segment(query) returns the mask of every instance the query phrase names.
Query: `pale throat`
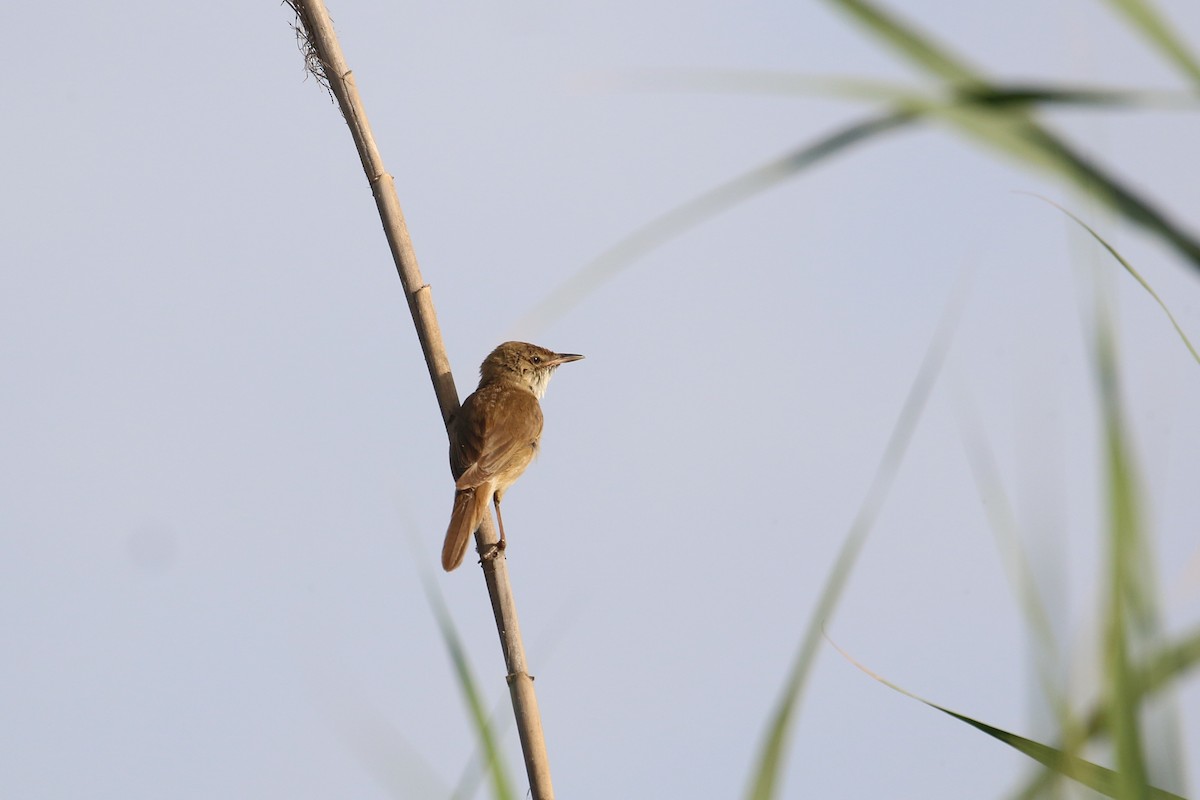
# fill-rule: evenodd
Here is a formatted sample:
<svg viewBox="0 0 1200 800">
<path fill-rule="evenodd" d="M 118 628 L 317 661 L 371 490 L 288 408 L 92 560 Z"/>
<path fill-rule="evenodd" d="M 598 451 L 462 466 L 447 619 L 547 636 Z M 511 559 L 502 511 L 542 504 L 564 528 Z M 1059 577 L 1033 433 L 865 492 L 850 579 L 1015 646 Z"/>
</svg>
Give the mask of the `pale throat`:
<svg viewBox="0 0 1200 800">
<path fill-rule="evenodd" d="M 539 400 L 544 397 L 549 382 L 553 371 L 552 369 L 536 369 L 522 376 L 526 379 L 528 386 Z"/>
<path fill-rule="evenodd" d="M 540 368 L 542 369 L 510 369 L 483 376 L 480 382 L 480 388 L 488 383 L 499 382 L 508 383 L 529 390 L 540 400 L 544 397 L 553 369 Z"/>
</svg>

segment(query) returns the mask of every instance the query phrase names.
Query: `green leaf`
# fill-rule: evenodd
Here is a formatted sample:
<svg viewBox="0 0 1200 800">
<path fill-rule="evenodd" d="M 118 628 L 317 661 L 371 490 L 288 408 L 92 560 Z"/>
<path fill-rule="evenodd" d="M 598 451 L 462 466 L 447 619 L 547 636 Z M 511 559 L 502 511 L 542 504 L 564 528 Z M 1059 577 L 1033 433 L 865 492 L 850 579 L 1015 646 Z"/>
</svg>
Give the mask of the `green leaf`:
<svg viewBox="0 0 1200 800">
<path fill-rule="evenodd" d="M 828 0 L 848 13 L 861 25 L 921 68 L 952 84 L 960 86 L 975 84 L 982 86 L 984 82 L 980 73 L 963 59 L 952 54 L 949 50 L 935 45 L 930 39 L 919 32 L 915 26 L 903 22 L 900 18 L 865 0 Z"/>
<path fill-rule="evenodd" d="M 471 721 L 486 759 L 487 770 L 492 782 L 493 796 L 499 800 L 515 800 L 516 794 L 504 765 L 498 742 L 494 734 L 477 682 L 474 678 L 464 649 L 448 610 L 433 581 L 426 575 L 422 575 L 427 597 L 453 665 L 458 682 L 466 700 Z"/>
<path fill-rule="evenodd" d="M 1106 600 L 1102 613 L 1103 635 L 1103 687 L 1118 771 L 1117 796 L 1131 800 L 1145 796 L 1148 778 L 1139 709 L 1143 701 L 1132 670 L 1134 648 L 1157 633 L 1157 622 L 1151 599 L 1151 588 L 1140 523 L 1140 504 L 1135 464 L 1127 443 L 1127 434 L 1121 401 L 1117 354 L 1109 309 L 1098 301 L 1094 348 L 1102 419 L 1106 474 L 1105 497 L 1108 503 L 1108 574 L 1105 586 Z"/>
<path fill-rule="evenodd" d="M 880 133 L 904 127 L 912 121 L 913 115 L 906 111 L 898 111 L 857 122 L 817 141 L 756 167 L 657 217 L 623 238 L 561 284 L 520 319 L 515 327 L 515 335 L 529 336 L 547 326 L 625 268 L 636 259 L 745 199 L 777 185 L 790 177 Z"/>
<path fill-rule="evenodd" d="M 965 301 L 965 289 L 959 291 L 949 302 L 903 405 L 865 498 L 847 534 L 809 622 L 782 694 L 773 712 L 758 757 L 747 794 L 749 800 L 770 800 L 776 796 L 785 758 L 786 745 L 803 690 L 815 659 L 823 629 L 831 619 L 851 571 L 891 487 L 941 368 Z"/>
<path fill-rule="evenodd" d="M 1200 629 L 1189 634 L 1157 650 L 1138 671 L 1135 685 L 1142 698 L 1149 698 L 1181 679 L 1200 664 Z M 1086 742 L 1109 733 L 1110 719 L 1105 701 L 1095 702 L 1090 712 L 1085 715 L 1081 745 Z M 1032 777 L 1013 797 L 1022 798 L 1038 797 L 1054 773 L 1042 772 Z"/>
<path fill-rule="evenodd" d="M 922 107 L 933 103 L 998 107 L 1007 106 L 1061 105 L 1118 110 L 1149 107 L 1193 109 L 1200 105 L 1200 98 L 1192 93 L 1027 83 L 983 85 L 977 83 L 920 89 L 892 82 L 845 76 L 814 76 L 774 71 L 716 70 L 673 70 L 636 73 L 604 82 L 607 88 L 616 89 L 751 94 L 774 96 L 823 96 L 886 104 L 900 108 L 911 106 Z"/>
<path fill-rule="evenodd" d="M 1008 745 L 1053 771 L 1109 797 L 1120 798 L 1128 797 L 1123 788 L 1128 781 L 1127 776 L 1072 755 L 1059 749 L 1018 735 L 954 711 L 923 698 L 885 679 L 854 659 L 837 645 L 832 645 L 850 662 L 877 681 L 900 693 L 967 724 Z M 1158 788 L 1146 786 L 1137 797 L 1149 800 L 1187 800 L 1181 796 Z"/>
<path fill-rule="evenodd" d="M 1200 355 L 1170 310 L 1162 299 L 1143 277 L 1121 254 L 1092 228 L 1076 215 L 1060 205 L 1046 198 L 1037 195 L 1033 195 L 1055 207 L 1068 216 L 1086 231 L 1113 256 L 1138 283 L 1146 290 L 1162 309 L 1194 359 L 1200 364 Z"/>
<path fill-rule="evenodd" d="M 1127 781 L 1123 775 L 1050 746 L 1017 735 L 922 699 L 916 698 L 922 702 L 969 725 L 1010 746 L 1052 770 L 1110 797 L 1121 797 L 1158 798 L 1162 800 L 1185 800 L 1181 796 L 1158 788 L 1146 786 L 1134 795 L 1128 795 L 1121 789 Z"/>
<path fill-rule="evenodd" d="M 1172 26 L 1162 18 L 1148 0 L 1108 0 L 1109 4 L 1125 15 L 1146 38 L 1159 49 L 1163 57 L 1175 64 L 1200 88 L 1200 64 L 1187 48 L 1184 42 L 1174 34 Z"/>
<path fill-rule="evenodd" d="M 974 106 L 959 104 L 940 109 L 935 105 L 928 108 L 976 140 L 1065 179 L 1170 244 L 1196 268 L 1200 270 L 1200 240 L 1173 221 L 1164 213 L 1036 121 L 1020 105 L 1009 107 L 1000 113 L 995 109 L 985 112 Z M 826 0 L 850 15 L 865 28 L 918 66 L 938 77 L 956 91 L 978 94 L 996 90 L 979 72 L 912 26 L 865 0 Z"/>
<path fill-rule="evenodd" d="M 1061 730 L 1072 731 L 1080 728 L 1062 688 L 1060 677 L 1067 669 L 1061 662 L 1049 611 L 1035 578 L 1035 570 L 1023 545 L 1016 515 L 1005 491 L 993 451 L 984 435 L 982 427 L 962 388 L 958 405 L 960 436 L 984 511 L 988 519 L 1010 585 L 1032 634 L 1032 647 L 1040 688 L 1047 702 L 1052 708 Z"/>
</svg>

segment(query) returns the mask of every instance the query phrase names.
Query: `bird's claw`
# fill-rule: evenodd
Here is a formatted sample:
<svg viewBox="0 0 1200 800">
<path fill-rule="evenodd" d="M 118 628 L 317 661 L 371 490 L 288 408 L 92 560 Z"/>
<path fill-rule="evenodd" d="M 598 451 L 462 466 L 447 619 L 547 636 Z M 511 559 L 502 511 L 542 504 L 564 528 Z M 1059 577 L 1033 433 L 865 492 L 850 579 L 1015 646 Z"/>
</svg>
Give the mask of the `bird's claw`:
<svg viewBox="0 0 1200 800">
<path fill-rule="evenodd" d="M 485 553 L 481 556 L 480 563 L 487 561 L 493 560 L 502 555 L 506 549 L 506 541 L 501 539 L 490 546 Z"/>
</svg>

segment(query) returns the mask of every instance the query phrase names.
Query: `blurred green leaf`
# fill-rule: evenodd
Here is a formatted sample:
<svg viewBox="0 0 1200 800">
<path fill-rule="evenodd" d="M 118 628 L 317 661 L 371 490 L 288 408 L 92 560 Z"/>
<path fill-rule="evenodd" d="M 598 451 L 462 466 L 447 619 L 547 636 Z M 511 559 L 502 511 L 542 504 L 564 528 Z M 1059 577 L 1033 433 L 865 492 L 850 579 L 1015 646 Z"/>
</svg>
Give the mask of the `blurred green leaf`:
<svg viewBox="0 0 1200 800">
<path fill-rule="evenodd" d="M 928 118 L 945 123 L 964 135 L 1031 168 L 1051 173 L 1089 192 L 1109 206 L 1167 241 L 1200 268 L 1200 241 L 1174 223 L 1150 203 L 1050 133 L 1036 125 L 1027 111 L 1037 105 L 1072 105 L 1105 109 L 1148 105 L 1197 106 L 1200 98 L 1173 93 L 1027 85 L 988 85 L 978 77 L 948 86 L 944 97 L 885 82 L 848 78 L 821 78 L 774 73 L 713 71 L 662 73 L 635 76 L 632 86 L 769 93 L 815 92 L 890 105 L 890 112 L 849 126 L 777 159 L 771 160 L 663 214 L 629 234 L 568 278 L 520 319 L 511 333 L 517 337 L 532 337 L 641 256 L 745 200 L 772 187 L 835 154 Z M 953 58 L 919 47 L 924 41 L 913 32 L 900 37 L 906 49 L 920 51 L 922 61 L 953 75 L 973 75 L 965 67 L 952 70 Z M 870 17 L 875 27 L 886 31 L 889 18 L 877 14 Z"/>
<path fill-rule="evenodd" d="M 1052 708 L 1061 730 L 1072 731 L 1081 728 L 1071 711 L 1069 701 L 1062 689 L 1061 678 L 1067 668 L 1061 662 L 1050 615 L 1036 580 L 1033 566 L 1023 546 L 1016 515 L 1004 489 L 994 452 L 984 435 L 983 428 L 963 390 L 958 404 L 960 436 L 982 505 L 989 522 L 1010 585 L 1032 635 L 1032 647 L 1037 675 L 1043 697 Z"/>
<path fill-rule="evenodd" d="M 999 107 L 1046 105 L 1066 105 L 1093 106 L 1109 109 L 1116 109 L 1155 106 L 1180 107 L 1200 105 L 1200 100 L 1194 96 L 1171 93 L 1080 87 L 1048 86 L 1025 84 L 1021 85 L 969 86 L 955 90 L 956 99 L 959 104 Z"/>
<path fill-rule="evenodd" d="M 422 576 L 428 600 L 454 668 L 461 689 L 467 702 L 470 718 L 486 758 L 487 770 L 492 782 L 493 796 L 499 800 L 516 800 L 515 790 L 504 766 L 502 755 L 480 692 L 456 629 L 439 591 L 427 574 Z"/>
<path fill-rule="evenodd" d="M 1098 296 L 1094 346 L 1102 418 L 1106 476 L 1105 494 L 1109 528 L 1105 606 L 1102 610 L 1103 638 L 1104 694 L 1118 771 L 1117 796 L 1131 800 L 1144 796 L 1149 784 L 1139 709 L 1143 699 L 1133 672 L 1133 652 L 1140 641 L 1146 641 L 1157 632 L 1151 600 L 1152 588 L 1146 570 L 1140 520 L 1140 502 L 1135 465 L 1128 444 L 1120 391 L 1117 355 L 1110 314 Z"/>
<path fill-rule="evenodd" d="M 986 85 L 970 84 L 959 85 L 947 84 L 946 88 L 920 89 L 893 82 L 846 76 L 814 76 L 774 71 L 718 70 L 672 70 L 634 73 L 626 77 L 606 81 L 601 85 L 611 89 L 751 94 L 778 96 L 816 95 L 891 105 L 900 108 L 914 106 L 919 108 L 932 104 L 951 105 L 1008 106 L 1057 105 L 1093 107 L 1103 110 L 1118 110 L 1148 107 L 1194 109 L 1200 105 L 1200 97 L 1192 93 L 1026 83 Z"/>
<path fill-rule="evenodd" d="M 797 708 L 814 661 L 824 628 L 831 618 L 860 551 L 885 501 L 942 366 L 965 301 L 965 285 L 949 301 L 901 410 L 865 498 L 847 534 L 812 615 L 780 699 L 775 708 L 760 750 L 747 795 L 750 800 L 771 800 L 777 796 L 780 777 L 785 759 L 785 750 Z"/>
<path fill-rule="evenodd" d="M 977 729 L 1023 753 L 1046 767 L 1109 797 L 1121 798 L 1125 797 L 1156 798 L 1163 800 L 1186 800 L 1180 796 L 1158 788 L 1147 786 L 1140 788 L 1137 794 L 1131 795 L 1125 793 L 1123 787 L 1126 781 L 1123 775 L 1060 750 L 995 727 L 914 696 L 910 695 L 924 703 Z"/>
<path fill-rule="evenodd" d="M 1200 64 L 1187 48 L 1184 42 L 1173 33 L 1172 26 L 1162 18 L 1148 0 L 1106 0 L 1125 16 L 1150 42 L 1155 45 L 1166 59 L 1175 64 L 1200 88 Z"/>
<path fill-rule="evenodd" d="M 1116 211 L 1169 243 L 1196 268 L 1200 270 L 1200 240 L 1168 218 L 1165 214 L 1037 122 L 1019 105 L 984 112 L 974 105 L 947 106 L 940 116 L 974 139 L 1067 180 Z M 899 18 L 864 0 L 826 0 L 848 13 L 865 28 L 917 65 L 948 83 L 956 91 L 973 95 L 997 90 L 978 71 Z M 938 105 L 928 110 L 938 111 Z"/>
<path fill-rule="evenodd" d="M 1143 698 L 1149 698 L 1181 679 L 1200 664 L 1200 630 L 1196 630 L 1156 651 L 1136 673 L 1136 686 Z M 1110 718 L 1105 701 L 1097 701 L 1085 716 L 1082 743 L 1109 734 Z M 1043 771 L 1032 777 L 1013 797 L 1022 800 L 1038 797 L 1058 773 Z M 1075 752 L 1073 744 L 1062 747 L 1069 753 Z"/>
<path fill-rule="evenodd" d="M 1146 290 L 1162 309 L 1194 359 L 1200 364 L 1200 355 L 1172 313 L 1161 298 L 1137 270 L 1111 245 L 1094 230 L 1075 214 L 1053 201 L 1034 195 L 1057 208 L 1073 220 L 1086 231 L 1114 257 L 1137 282 Z"/>
<path fill-rule="evenodd" d="M 873 34 L 884 41 L 921 68 L 956 86 L 986 85 L 981 74 L 961 58 L 938 46 L 919 32 L 915 26 L 905 23 L 897 16 L 886 12 L 878 6 L 863 0 L 828 0 L 849 14 L 861 25 Z"/>
<path fill-rule="evenodd" d="M 514 328 L 513 335 L 530 337 L 560 317 L 598 287 L 621 271 L 637 258 L 734 205 L 779 183 L 879 133 L 903 127 L 913 121 L 913 113 L 898 111 L 860 121 L 786 155 L 763 164 L 657 217 L 622 239 L 561 284 L 520 319 Z"/>
<path fill-rule="evenodd" d="M 969 725 L 1006 744 L 1055 772 L 1071 779 L 1109 797 L 1120 798 L 1127 797 L 1123 789 L 1127 776 L 1072 755 L 1054 747 L 1020 736 L 951 710 L 919 696 L 889 681 L 866 667 L 835 644 L 835 648 L 849 661 L 869 676 L 892 689 Z M 1179 795 L 1147 785 L 1137 797 L 1147 800 L 1187 800 Z"/>
<path fill-rule="evenodd" d="M 1158 649 L 1137 672 L 1135 687 L 1143 697 L 1150 697 L 1181 679 L 1200 664 L 1200 630 L 1196 630 Z M 1089 737 L 1106 734 L 1110 727 L 1110 718 L 1103 703 L 1098 703 L 1087 717 L 1085 728 Z"/>
</svg>

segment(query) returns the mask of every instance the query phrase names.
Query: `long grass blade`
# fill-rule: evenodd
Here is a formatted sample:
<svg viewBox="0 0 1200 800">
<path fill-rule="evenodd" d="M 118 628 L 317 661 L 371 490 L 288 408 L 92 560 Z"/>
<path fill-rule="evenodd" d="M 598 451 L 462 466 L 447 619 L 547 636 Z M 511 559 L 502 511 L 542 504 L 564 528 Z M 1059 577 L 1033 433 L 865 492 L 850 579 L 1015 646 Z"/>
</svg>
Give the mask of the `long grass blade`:
<svg viewBox="0 0 1200 800">
<path fill-rule="evenodd" d="M 1041 106 L 1069 106 L 1094 107 L 1104 110 L 1118 110 L 1148 107 L 1194 109 L 1200 104 L 1200 98 L 1192 94 L 1153 91 L 1025 84 L 971 86 L 960 88 L 954 93 L 958 102 L 965 105 L 976 105 L 996 108 Z"/>
<path fill-rule="evenodd" d="M 1089 234 L 1112 255 L 1115 260 L 1144 288 L 1157 303 L 1164 312 L 1195 361 L 1200 365 L 1200 354 L 1163 300 L 1140 273 L 1110 244 L 1091 227 L 1075 214 L 1053 201 L 1038 195 L 1033 195 L 1053 206 L 1069 217 Z"/>
<path fill-rule="evenodd" d="M 910 389 L 863 502 L 847 534 L 809 622 L 780 699 L 775 708 L 761 747 L 746 796 L 752 800 L 770 800 L 776 797 L 785 760 L 786 746 L 803 690 L 815 659 L 824 627 L 831 619 L 851 571 L 891 487 L 942 366 L 965 301 L 965 284 L 950 300 Z"/>
<path fill-rule="evenodd" d="M 864 0 L 829 0 L 842 10 L 848 13 L 861 25 L 921 68 L 956 86 L 962 86 L 985 83 L 982 74 L 962 58 L 951 53 L 947 48 L 935 45 L 932 40 L 920 33 L 916 27 L 901 20 L 899 16 L 886 12 L 880 7 Z"/>
<path fill-rule="evenodd" d="M 1128 797 L 1122 789 L 1127 780 L 1125 775 L 1090 762 L 1059 749 L 1018 735 L 949 709 L 922 697 L 884 678 L 856 660 L 836 644 L 831 642 L 832 646 L 845 658 L 866 674 L 889 688 L 967 724 L 1006 744 L 1048 768 L 1104 795 L 1118 799 Z M 1137 797 L 1147 800 L 1187 800 L 1179 795 L 1155 787 L 1145 786 Z"/>
<path fill-rule="evenodd" d="M 1143 796 L 1148 784 L 1145 749 L 1139 712 L 1142 702 L 1133 674 L 1133 652 L 1139 639 L 1152 634 L 1153 623 L 1145 577 L 1138 491 L 1132 455 L 1129 451 L 1121 399 L 1116 349 L 1109 310 L 1098 302 L 1094 346 L 1103 430 L 1106 476 L 1107 519 L 1109 524 L 1108 559 L 1105 606 L 1103 610 L 1104 638 L 1104 694 L 1111 721 L 1110 728 L 1119 775 L 1119 796 L 1133 800 Z"/>
<path fill-rule="evenodd" d="M 940 115 L 976 140 L 1016 156 L 1035 166 L 1055 173 L 1169 243 L 1196 268 L 1200 270 L 1200 240 L 1167 217 L 1164 213 L 1036 121 L 1020 106 L 1009 107 L 1002 115 L 994 109 L 989 113 L 963 106 L 955 106 Z M 944 81 L 957 91 L 986 92 L 996 89 L 973 67 L 908 24 L 866 0 L 826 0 L 848 13 L 866 29 L 914 63 Z"/>
<path fill-rule="evenodd" d="M 489 768 L 491 760 L 481 737 L 480 744 L 464 766 L 450 796 L 451 800 L 468 800 L 476 796 L 479 788 L 491 775 Z M 493 706 L 487 721 L 487 725 L 493 739 L 499 740 L 512 725 L 513 719 L 507 697 L 501 697 Z"/>
<path fill-rule="evenodd" d="M 948 91 L 915 88 L 898 83 L 857 77 L 804 75 L 791 72 L 744 70 L 673 70 L 634 73 L 596 83 L 609 90 L 668 91 L 777 96 L 820 96 L 884 104 L 900 108 L 911 106 L 922 107 L 934 103 L 998 107 L 1040 105 L 1094 107 L 1100 110 L 1118 110 L 1142 108 L 1193 109 L 1200 105 L 1200 97 L 1193 93 L 1027 83 L 951 86 Z"/>
<path fill-rule="evenodd" d="M 713 73 L 660 78 L 667 86 L 769 92 L 817 91 L 857 99 L 887 102 L 893 108 L 889 113 L 854 124 L 753 169 L 657 217 L 613 245 L 565 281 L 518 320 L 513 336 L 533 337 L 643 255 L 749 198 L 772 187 L 841 151 L 928 118 L 941 120 L 978 142 L 1030 167 L 1055 174 L 1091 193 L 1118 212 L 1163 238 L 1200 268 L 1200 243 L 1149 202 L 1053 135 L 1035 125 L 1025 112 L 1034 105 L 1067 104 L 1109 108 L 1136 105 L 1197 105 L 1197 98 L 1175 94 L 1035 86 L 991 86 L 978 81 L 954 86 L 947 100 L 881 82 L 832 78 L 825 79 L 755 73 Z"/>
<path fill-rule="evenodd" d="M 858 122 L 779 158 L 767 162 L 657 217 L 622 239 L 560 285 L 522 317 L 515 327 L 515 335 L 530 337 L 559 318 L 589 294 L 616 275 L 639 257 L 746 199 L 777 185 L 800 172 L 879 134 L 906 126 L 913 120 L 913 114 L 900 110 Z"/>
<path fill-rule="evenodd" d="M 433 612 L 468 707 L 471 721 L 486 759 L 487 770 L 490 778 L 494 797 L 498 800 L 515 800 L 516 793 L 503 762 L 502 755 L 480 692 L 456 628 L 441 596 L 432 580 L 423 575 L 423 581 L 430 606 Z"/>
<path fill-rule="evenodd" d="M 1125 16 L 1160 52 L 1166 59 L 1174 63 L 1195 84 L 1200 88 L 1200 64 L 1180 38 L 1173 32 L 1173 26 L 1165 20 L 1148 0 L 1106 0 L 1110 4 Z"/>
<path fill-rule="evenodd" d="M 1200 665 L 1200 630 L 1194 630 L 1189 634 L 1161 648 L 1150 657 L 1138 671 L 1136 686 L 1142 697 L 1148 699 L 1181 680 Z M 1085 742 L 1109 734 L 1110 718 L 1105 701 L 1097 701 L 1084 716 L 1083 735 Z M 1013 797 L 1017 800 L 1026 800 L 1039 796 L 1055 774 L 1042 772 L 1032 777 Z"/>
<path fill-rule="evenodd" d="M 993 451 L 983 432 L 982 426 L 964 392 L 958 404 L 960 436 L 982 505 L 986 514 L 1012 590 L 1033 635 L 1033 646 L 1041 691 L 1053 709 L 1061 730 L 1073 731 L 1080 727 L 1072 715 L 1067 699 L 1058 687 L 1058 679 L 1065 667 L 1060 661 L 1050 614 L 1039 589 L 1028 554 L 1023 546 L 1016 515 L 1005 491 Z"/>
<path fill-rule="evenodd" d="M 1149 698 L 1177 682 L 1190 672 L 1200 667 L 1200 629 L 1194 631 L 1157 650 L 1136 673 L 1135 687 L 1142 697 Z M 1111 718 L 1103 703 L 1098 703 L 1087 716 L 1085 726 L 1088 737 L 1093 737 L 1109 733 Z"/>
</svg>

